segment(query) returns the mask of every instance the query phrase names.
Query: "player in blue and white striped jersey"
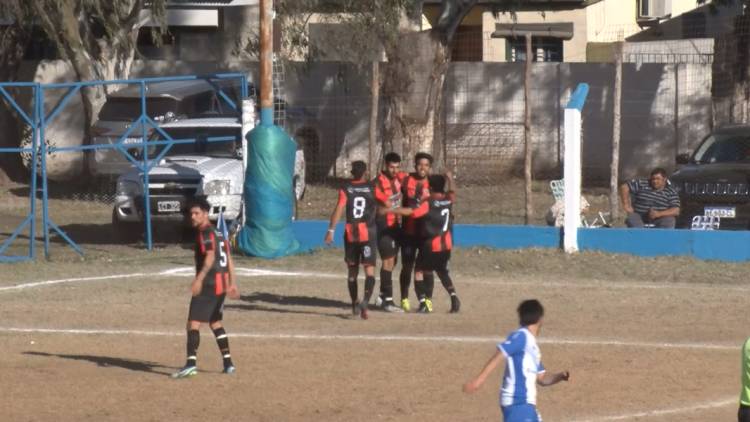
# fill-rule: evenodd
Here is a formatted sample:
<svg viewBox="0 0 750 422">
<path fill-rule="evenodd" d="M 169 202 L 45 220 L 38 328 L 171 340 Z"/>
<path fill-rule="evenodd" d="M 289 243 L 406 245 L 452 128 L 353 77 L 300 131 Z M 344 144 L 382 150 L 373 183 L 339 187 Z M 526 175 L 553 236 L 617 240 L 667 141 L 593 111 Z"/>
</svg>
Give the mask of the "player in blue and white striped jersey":
<svg viewBox="0 0 750 422">
<path fill-rule="evenodd" d="M 464 392 L 472 393 L 479 389 L 489 375 L 503 359 L 506 363 L 503 381 L 500 393 L 500 404 L 505 422 L 541 422 L 541 418 L 536 409 L 536 386 L 550 386 L 569 379 L 569 371 L 553 374 L 547 374 L 541 359 L 541 353 L 537 344 L 536 339 L 541 329 L 544 311 L 540 302 L 536 300 L 527 300 L 520 304 L 518 310 L 521 327 L 510 334 L 504 342 L 498 344 L 496 353 L 488 362 L 477 377 L 464 385 Z"/>
</svg>

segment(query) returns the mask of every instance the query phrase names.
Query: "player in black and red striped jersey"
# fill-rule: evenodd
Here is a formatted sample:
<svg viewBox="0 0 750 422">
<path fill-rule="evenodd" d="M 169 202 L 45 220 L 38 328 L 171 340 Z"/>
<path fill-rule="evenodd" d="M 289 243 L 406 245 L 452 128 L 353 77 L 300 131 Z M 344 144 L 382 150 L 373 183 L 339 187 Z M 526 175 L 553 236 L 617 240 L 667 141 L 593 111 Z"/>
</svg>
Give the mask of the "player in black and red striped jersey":
<svg viewBox="0 0 750 422">
<path fill-rule="evenodd" d="M 434 287 L 434 272 L 437 274 L 451 298 L 451 313 L 459 313 L 460 301 L 448 271 L 448 263 L 453 245 L 453 204 L 455 200 L 455 194 L 453 188 L 452 176 L 449 171 L 445 176 L 441 175 L 429 175 L 430 197 L 416 208 L 399 208 L 392 212 L 396 214 L 420 219 L 420 232 L 422 236 L 422 241 L 416 261 L 416 270 L 422 273 L 423 281 L 418 289 L 420 304 L 419 313 L 432 313 L 432 298 Z"/>
<path fill-rule="evenodd" d="M 394 214 L 379 214 L 377 218 L 377 227 L 378 249 L 381 259 L 380 282 L 380 293 L 376 302 L 385 312 L 402 312 L 404 311 L 393 303 L 392 273 L 396 263 L 401 239 L 401 226 L 400 217 Z M 400 170 L 401 158 L 396 152 L 389 152 L 384 157 L 384 168 L 373 181 L 375 186 L 375 195 L 379 206 L 389 209 L 401 206 L 402 193 L 401 191 L 402 181 L 408 174 Z"/>
<path fill-rule="evenodd" d="M 401 306 L 404 311 L 410 311 L 410 303 L 408 297 L 408 292 L 413 272 L 415 275 L 415 288 L 419 294 L 417 282 L 421 282 L 422 274 L 418 271 L 414 273 L 417 253 L 422 243 L 421 234 L 419 230 L 419 218 L 412 216 L 405 216 L 402 221 L 401 253 L 402 265 L 400 274 Z M 402 207 L 415 209 L 430 196 L 428 178 L 434 158 L 429 154 L 421 152 L 415 155 L 415 171 L 406 176 L 402 181 Z"/>
<path fill-rule="evenodd" d="M 377 246 L 376 221 L 377 208 L 373 184 L 366 179 L 367 165 L 362 161 L 353 161 L 352 166 L 352 179 L 339 189 L 339 196 L 337 204 L 331 216 L 328 230 L 325 239 L 326 244 L 332 244 L 336 226 L 345 211 L 346 221 L 344 237 L 345 253 L 345 260 L 348 267 L 348 276 L 347 280 L 354 316 L 358 313 L 363 320 L 368 318 L 367 308 L 375 285 L 374 269 L 376 264 L 377 255 Z M 358 289 L 357 280 L 360 263 L 364 268 L 366 274 L 364 294 L 362 301 L 358 302 Z"/>
<path fill-rule="evenodd" d="M 197 232 L 195 250 L 196 275 L 191 285 L 192 298 L 189 307 L 187 327 L 187 360 L 185 365 L 179 372 L 172 374 L 173 378 L 185 378 L 197 375 L 197 351 L 200 340 L 200 327 L 202 323 L 208 323 L 214 334 L 223 358 L 224 373 L 231 374 L 235 372 L 229 349 L 228 337 L 222 322 L 225 296 L 235 299 L 240 297 L 235 280 L 234 265 L 230 252 L 229 240 L 224 238 L 223 233 L 211 225 L 208 214 L 210 206 L 204 198 L 195 198 L 188 206 L 192 226 Z"/>
</svg>

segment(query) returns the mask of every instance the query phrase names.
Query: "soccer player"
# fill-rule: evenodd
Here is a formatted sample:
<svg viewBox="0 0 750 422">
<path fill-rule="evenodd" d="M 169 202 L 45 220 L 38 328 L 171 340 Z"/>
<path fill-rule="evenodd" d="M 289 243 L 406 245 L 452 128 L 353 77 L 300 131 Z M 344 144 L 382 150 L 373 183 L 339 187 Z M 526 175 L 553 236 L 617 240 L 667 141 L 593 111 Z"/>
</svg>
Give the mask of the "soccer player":
<svg viewBox="0 0 750 422">
<path fill-rule="evenodd" d="M 541 422 L 541 418 L 538 414 L 536 407 L 536 386 L 551 386 L 560 382 L 569 380 L 569 371 L 552 374 L 547 374 L 541 360 L 541 354 L 536 339 L 541 330 L 543 320 L 544 310 L 540 302 L 532 299 L 522 302 L 518 308 L 518 313 L 521 327 L 509 335 L 506 341 L 497 345 L 497 350 L 476 378 L 466 383 L 463 388 L 464 392 L 471 393 L 477 391 L 501 361 L 506 360 L 504 376 L 500 394 L 500 405 L 502 410 L 504 422 Z"/>
<path fill-rule="evenodd" d="M 376 231 L 376 203 L 373 185 L 366 178 L 367 167 L 364 161 L 354 161 L 351 168 L 352 178 L 339 191 L 339 198 L 330 219 L 330 223 L 325 239 L 326 244 L 330 245 L 333 241 L 336 226 L 343 213 L 347 213 L 344 237 L 345 251 L 345 260 L 348 267 L 348 288 L 352 304 L 352 310 L 353 316 L 359 314 L 362 319 L 368 319 L 367 309 L 375 284 L 374 270 L 376 263 L 376 250 L 377 246 Z M 358 289 L 357 280 L 360 263 L 364 268 L 366 273 L 364 295 L 363 300 L 358 302 Z"/>
<path fill-rule="evenodd" d="M 233 374 L 235 370 L 230 353 L 228 336 L 222 324 L 225 295 L 235 299 L 240 297 L 235 280 L 234 264 L 230 253 L 229 240 L 224 238 L 222 232 L 211 225 L 208 215 L 211 205 L 203 198 L 195 198 L 188 206 L 192 227 L 198 231 L 195 248 L 196 275 L 191 285 L 192 298 L 189 307 L 187 327 L 187 360 L 185 366 L 178 372 L 172 375 L 173 378 L 187 378 L 197 374 L 197 351 L 200 340 L 200 327 L 202 323 L 208 323 L 214 334 L 218 346 L 223 358 L 224 373 Z"/>
<path fill-rule="evenodd" d="M 428 179 L 431 193 L 429 198 L 421 203 L 417 209 L 403 208 L 392 211 L 397 214 L 421 219 L 419 235 L 423 240 L 416 259 L 416 270 L 422 273 L 422 283 L 419 293 L 420 306 L 418 312 L 423 313 L 430 313 L 433 309 L 432 298 L 434 287 L 434 272 L 437 274 L 451 299 L 450 313 L 457 313 L 460 309 L 460 302 L 448 270 L 448 262 L 450 258 L 453 241 L 452 230 L 452 206 L 455 201 L 455 194 L 453 188 L 452 174 L 448 171 L 445 176 L 441 175 L 430 175 Z"/>
<path fill-rule="evenodd" d="M 422 240 L 418 232 L 418 219 L 414 217 L 405 217 L 402 223 L 402 242 L 401 247 L 402 265 L 400 275 L 401 306 L 404 311 L 410 311 L 410 303 L 408 297 L 409 286 L 411 282 L 411 277 L 414 270 L 417 252 Z M 420 152 L 415 155 L 415 171 L 404 178 L 402 185 L 402 205 L 406 208 L 418 208 L 422 201 L 429 197 L 429 186 L 427 178 L 431 169 L 433 158 L 430 154 Z M 422 282 L 422 274 L 418 271 L 415 275 L 415 289 L 419 290 L 416 282 Z"/>
<path fill-rule="evenodd" d="M 401 308 L 396 306 L 393 301 L 392 273 L 394 269 L 399 248 L 401 226 L 398 216 L 392 213 L 388 214 L 379 213 L 376 220 L 377 224 L 378 251 L 381 258 L 380 283 L 380 294 L 375 303 L 381 302 L 382 309 L 387 312 L 404 312 Z M 375 187 L 375 196 L 380 206 L 389 209 L 400 206 L 402 197 L 401 188 L 401 182 L 408 174 L 400 170 L 401 158 L 396 152 L 390 152 L 384 156 L 385 167 L 374 181 Z"/>
<path fill-rule="evenodd" d="M 743 345 L 742 350 L 742 375 L 741 373 L 742 388 L 740 397 L 740 401 L 738 413 L 738 422 L 750 422 L 750 338 L 748 338 Z"/>
</svg>

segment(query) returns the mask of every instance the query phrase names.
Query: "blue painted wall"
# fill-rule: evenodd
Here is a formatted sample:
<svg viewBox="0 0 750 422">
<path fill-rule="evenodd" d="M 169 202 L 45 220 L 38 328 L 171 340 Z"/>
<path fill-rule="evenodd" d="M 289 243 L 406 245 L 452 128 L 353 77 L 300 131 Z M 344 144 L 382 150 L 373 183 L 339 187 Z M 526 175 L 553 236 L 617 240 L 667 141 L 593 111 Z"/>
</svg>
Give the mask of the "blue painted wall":
<svg viewBox="0 0 750 422">
<path fill-rule="evenodd" d="M 737 262 L 750 260 L 750 231 L 704 231 L 682 230 L 648 229 L 579 229 L 579 247 L 581 251 L 599 251 L 613 253 L 622 253 L 645 257 L 664 256 L 691 256 L 701 259 Z"/>
<path fill-rule="evenodd" d="M 482 246 L 503 249 L 538 248 L 559 248 L 561 239 L 560 230 L 552 227 L 483 225 L 459 225 L 454 226 L 454 235 L 456 246 L 464 247 Z M 309 250 L 325 246 L 323 241 L 328 225 L 328 221 L 296 221 L 293 225 L 293 231 L 303 250 Z M 336 230 L 334 246 L 343 247 L 343 224 L 339 223 Z"/>
<path fill-rule="evenodd" d="M 750 231 L 707 231 L 644 229 L 600 229 L 579 229 L 579 246 L 582 251 L 598 251 L 610 253 L 620 253 L 646 257 L 665 256 L 691 256 L 699 259 L 738 262 L 750 260 Z M 528 226 L 480 225 L 459 225 L 454 226 L 456 246 L 467 247 L 481 246 L 502 249 L 547 248 L 561 248 L 561 230 L 553 227 Z M 298 221 L 293 224 L 293 230 L 301 245 L 301 249 L 307 251 L 325 246 L 323 241 L 328 225 L 328 221 Z M 339 224 L 336 231 L 334 246 L 342 247 L 343 225 Z"/>
</svg>

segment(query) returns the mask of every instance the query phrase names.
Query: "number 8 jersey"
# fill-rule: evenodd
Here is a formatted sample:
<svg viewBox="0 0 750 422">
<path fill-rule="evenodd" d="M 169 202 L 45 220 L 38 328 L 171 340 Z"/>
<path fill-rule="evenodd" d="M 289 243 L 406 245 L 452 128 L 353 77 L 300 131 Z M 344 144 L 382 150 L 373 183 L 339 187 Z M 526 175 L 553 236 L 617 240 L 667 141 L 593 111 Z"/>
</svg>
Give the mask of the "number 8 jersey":
<svg viewBox="0 0 750 422">
<path fill-rule="evenodd" d="M 368 243 L 374 235 L 376 224 L 376 203 L 373 184 L 367 181 L 360 182 L 350 181 L 343 186 L 339 191 L 339 205 L 346 204 L 346 215 L 345 240 L 350 243 Z"/>
<path fill-rule="evenodd" d="M 229 278 L 229 242 L 224 238 L 223 234 L 212 226 L 208 225 L 207 227 L 198 229 L 198 234 L 195 249 L 195 253 L 196 275 L 202 271 L 206 255 L 210 253 L 214 254 L 214 262 L 203 281 L 203 285 L 200 295 L 205 296 L 219 296 L 225 294 Z"/>
</svg>

